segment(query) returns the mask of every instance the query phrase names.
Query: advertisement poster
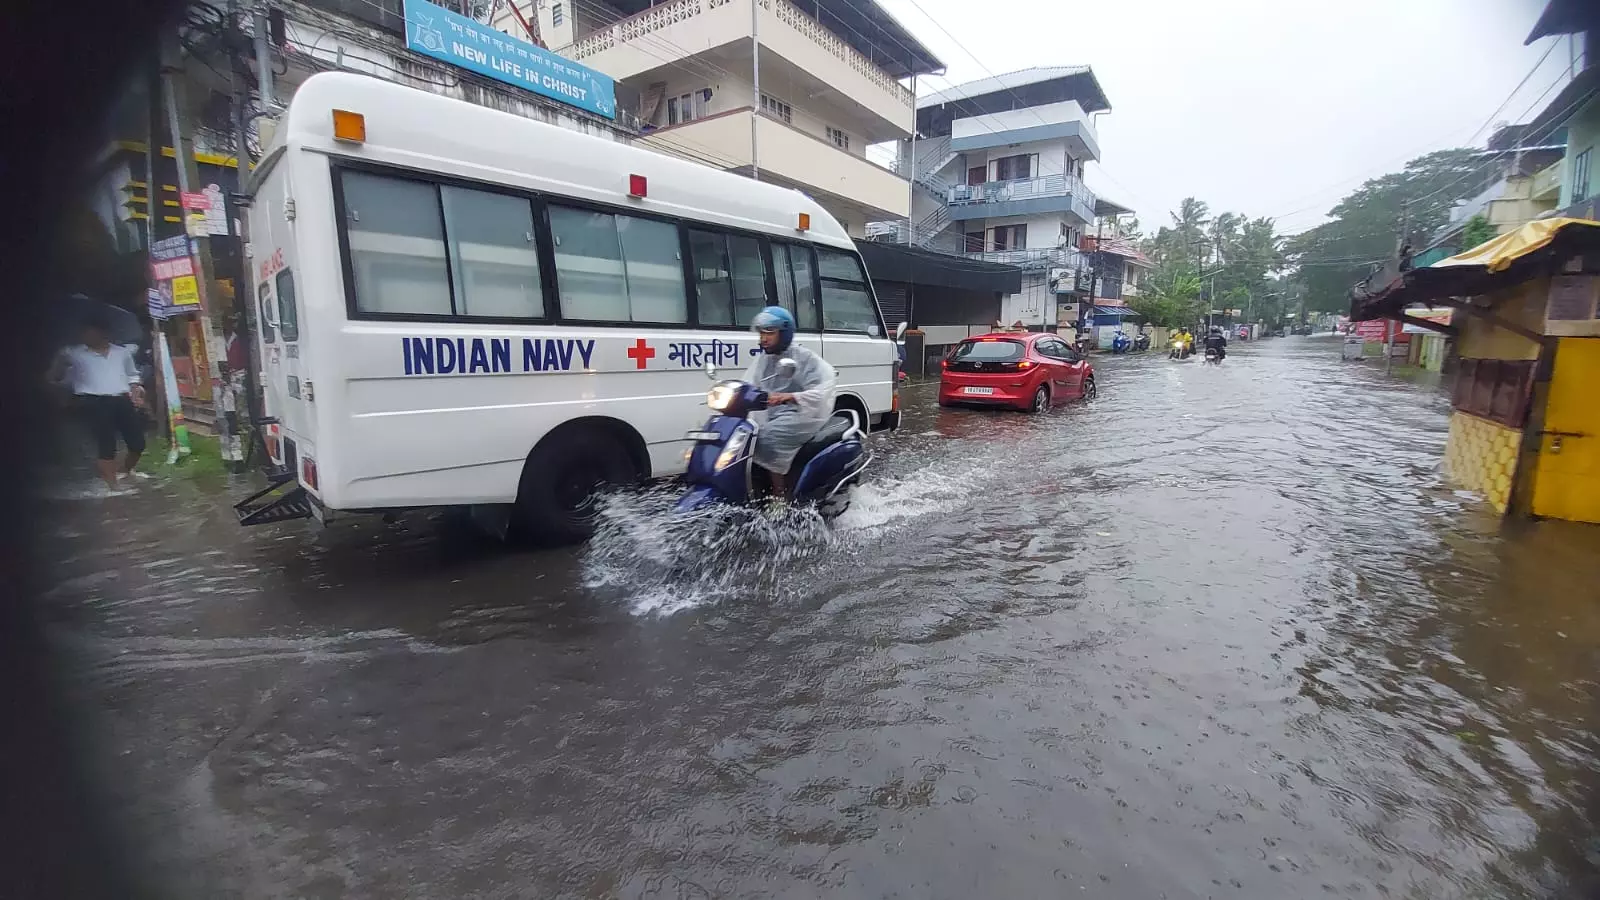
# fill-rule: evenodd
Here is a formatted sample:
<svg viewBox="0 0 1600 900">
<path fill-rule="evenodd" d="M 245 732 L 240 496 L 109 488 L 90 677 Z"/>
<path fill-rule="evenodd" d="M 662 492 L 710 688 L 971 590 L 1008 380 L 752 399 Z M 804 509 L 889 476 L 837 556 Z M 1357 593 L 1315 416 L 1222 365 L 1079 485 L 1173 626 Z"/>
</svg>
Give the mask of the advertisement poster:
<svg viewBox="0 0 1600 900">
<path fill-rule="evenodd" d="M 158 319 L 200 311 L 199 288 L 188 235 L 181 235 L 154 242 L 149 252 L 152 286 L 147 296 L 152 315 Z M 156 306 L 159 301 L 161 313 L 157 315 Z"/>
</svg>

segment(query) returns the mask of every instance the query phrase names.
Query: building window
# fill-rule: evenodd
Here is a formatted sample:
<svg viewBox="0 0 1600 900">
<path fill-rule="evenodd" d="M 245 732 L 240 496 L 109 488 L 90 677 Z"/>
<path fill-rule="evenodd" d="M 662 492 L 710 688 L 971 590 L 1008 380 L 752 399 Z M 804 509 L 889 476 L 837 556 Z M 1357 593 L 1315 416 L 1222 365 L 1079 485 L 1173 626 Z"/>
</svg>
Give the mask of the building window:
<svg viewBox="0 0 1600 900">
<path fill-rule="evenodd" d="M 1534 375 L 1535 360 L 1460 359 L 1452 399 L 1452 408 L 1513 428 L 1521 428 L 1526 422 L 1529 388 Z"/>
<path fill-rule="evenodd" d="M 993 249 L 997 251 L 1015 250 L 1026 249 L 1027 224 L 1015 224 L 1017 225 L 998 226 L 993 229 Z"/>
<path fill-rule="evenodd" d="M 789 104 L 764 93 L 760 97 L 762 113 L 780 120 L 787 124 L 792 124 L 792 109 Z"/>
<path fill-rule="evenodd" d="M 842 130 L 835 128 L 831 126 L 827 126 L 826 130 L 828 139 L 838 147 L 847 151 L 850 149 L 850 136 Z"/>
<path fill-rule="evenodd" d="M 709 92 L 705 90 L 697 90 L 667 99 L 667 122 L 669 126 L 690 122 L 705 116 L 705 99 Z"/>
<path fill-rule="evenodd" d="M 1590 195 L 1589 187 L 1590 173 L 1591 148 L 1585 150 L 1574 158 L 1572 176 L 1572 201 L 1576 203 L 1587 199 Z"/>
<path fill-rule="evenodd" d="M 1004 157 L 993 161 L 995 172 L 994 180 L 999 181 L 1026 179 L 1032 177 L 1037 169 L 1037 154 L 1025 154 L 1008 157 Z"/>
<path fill-rule="evenodd" d="M 985 235 L 981 230 L 976 232 L 970 232 L 965 234 L 965 251 L 971 253 L 980 253 L 985 251 Z"/>
<path fill-rule="evenodd" d="M 558 1 L 553 3 L 551 8 L 552 20 L 552 24 L 559 27 L 564 23 L 564 16 L 563 3 Z"/>
</svg>

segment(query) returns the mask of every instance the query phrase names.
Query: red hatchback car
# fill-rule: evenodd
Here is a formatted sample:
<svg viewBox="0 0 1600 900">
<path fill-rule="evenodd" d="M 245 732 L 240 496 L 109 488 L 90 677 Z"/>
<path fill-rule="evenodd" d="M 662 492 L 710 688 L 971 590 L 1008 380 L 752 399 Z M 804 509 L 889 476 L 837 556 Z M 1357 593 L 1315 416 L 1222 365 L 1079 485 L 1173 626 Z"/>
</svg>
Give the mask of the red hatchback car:
<svg viewBox="0 0 1600 900">
<path fill-rule="evenodd" d="M 1042 413 L 1053 404 L 1076 399 L 1092 399 L 1097 395 L 1093 369 L 1085 357 L 1056 335 L 1047 333 L 1007 333 L 981 335 L 963 341 L 943 360 L 938 403 L 942 406 L 962 404 L 1004 406 Z"/>
</svg>

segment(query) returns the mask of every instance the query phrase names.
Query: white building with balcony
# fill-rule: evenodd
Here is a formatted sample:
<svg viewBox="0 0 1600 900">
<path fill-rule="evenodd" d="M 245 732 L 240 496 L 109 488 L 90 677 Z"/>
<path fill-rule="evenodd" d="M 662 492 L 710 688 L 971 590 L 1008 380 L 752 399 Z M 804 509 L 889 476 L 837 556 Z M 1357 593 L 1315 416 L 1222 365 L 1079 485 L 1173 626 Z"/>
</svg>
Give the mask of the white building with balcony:
<svg viewBox="0 0 1600 900">
<path fill-rule="evenodd" d="M 908 216 L 911 186 L 902 175 L 867 159 L 867 145 L 908 139 L 914 122 L 914 95 L 902 80 L 943 69 L 942 63 L 873 0 L 595 0 L 538 0 L 539 29 L 554 52 L 609 75 L 639 97 L 640 142 L 659 150 L 804 191 L 835 215 L 853 235 L 862 236 L 867 221 Z M 517 29 L 509 10 L 496 20 L 497 27 Z M 531 1 L 518 0 L 518 9 L 528 15 Z"/>
<path fill-rule="evenodd" d="M 873 236 L 985 260 L 1021 265 L 1025 271 L 1021 293 L 1008 299 L 1004 311 L 1006 323 L 1048 327 L 1077 318 L 1077 295 L 1087 289 L 1089 263 L 1078 248 L 1098 217 L 1128 210 L 1096 197 L 1083 182 L 1085 163 L 1101 158 L 1093 116 L 1109 110 L 1109 103 L 1089 66 L 1033 68 L 977 80 L 918 98 L 916 139 L 899 143 L 897 168 L 913 177 L 916 187 L 908 220 L 873 223 Z"/>
</svg>

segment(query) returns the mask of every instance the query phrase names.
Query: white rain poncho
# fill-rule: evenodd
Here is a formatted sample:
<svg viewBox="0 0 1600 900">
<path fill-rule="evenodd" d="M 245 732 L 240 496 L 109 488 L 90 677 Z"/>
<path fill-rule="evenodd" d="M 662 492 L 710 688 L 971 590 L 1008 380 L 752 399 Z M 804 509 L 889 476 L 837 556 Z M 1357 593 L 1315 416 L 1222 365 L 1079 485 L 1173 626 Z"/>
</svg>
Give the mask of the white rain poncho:
<svg viewBox="0 0 1600 900">
<path fill-rule="evenodd" d="M 751 418 L 760 428 L 754 462 L 768 470 L 780 474 L 786 474 L 800 447 L 816 433 L 832 414 L 837 374 L 832 366 L 815 353 L 802 346 L 792 344 L 779 354 L 761 353 L 743 376 L 745 381 L 769 392 L 794 393 L 794 401 L 752 414 Z M 780 359 L 794 359 L 795 367 L 786 375 L 780 366 Z"/>
</svg>

